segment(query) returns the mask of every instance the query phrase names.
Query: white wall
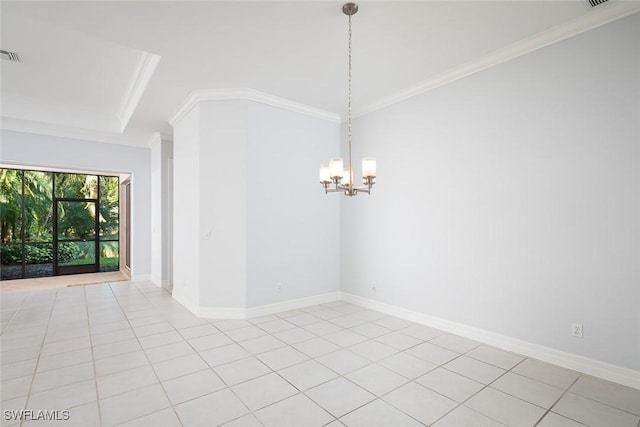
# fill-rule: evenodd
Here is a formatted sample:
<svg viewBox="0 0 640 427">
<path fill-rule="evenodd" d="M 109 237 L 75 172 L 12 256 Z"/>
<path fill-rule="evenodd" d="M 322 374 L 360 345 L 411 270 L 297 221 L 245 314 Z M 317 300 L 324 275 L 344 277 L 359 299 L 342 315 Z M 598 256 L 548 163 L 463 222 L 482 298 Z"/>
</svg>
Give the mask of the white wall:
<svg viewBox="0 0 640 427">
<path fill-rule="evenodd" d="M 169 257 L 169 235 L 172 231 L 168 228 L 170 201 L 168 169 L 169 161 L 172 156 L 172 141 L 163 140 L 162 140 L 159 133 L 150 145 L 151 191 L 151 279 L 159 286 L 168 287 Z"/>
<path fill-rule="evenodd" d="M 292 299 L 339 291 L 340 240 L 339 195 L 325 195 L 318 181 L 318 166 L 339 154 L 339 124 L 251 101 L 249 105 L 249 137 L 247 164 L 247 306 L 252 307 Z M 278 284 L 282 284 L 281 290 L 276 289 Z"/>
<path fill-rule="evenodd" d="M 202 101 L 174 126 L 174 267 L 174 295 L 195 309 L 223 313 L 228 309 L 237 309 L 242 314 L 246 308 L 339 291 L 339 198 L 325 196 L 317 180 L 317 169 L 320 162 L 336 154 L 339 147 L 339 124 L 248 100 L 226 100 L 222 101 Z M 276 289 L 279 282 L 283 285 L 281 290 Z M 197 288 L 197 292 L 190 288 L 193 283 Z"/>
<path fill-rule="evenodd" d="M 361 296 L 636 370 L 640 369 L 640 44 L 640 14 L 634 15 L 481 72 L 355 120 L 356 156 L 375 155 L 378 159 L 378 182 L 372 196 L 342 202 L 342 290 Z M 584 339 L 571 337 L 571 322 L 584 323 Z"/>
<path fill-rule="evenodd" d="M 150 158 L 148 149 L 142 148 L 26 133 L 2 130 L 0 134 L 0 162 L 28 166 L 36 166 L 82 170 L 127 173 L 131 174 L 132 196 L 132 276 L 148 275 L 151 273 L 150 249 L 151 237 L 149 219 L 151 210 L 150 203 Z"/>
<path fill-rule="evenodd" d="M 201 122 L 200 149 L 200 219 L 199 223 L 201 247 L 200 258 L 200 306 L 210 307 L 244 308 L 246 304 L 246 283 L 247 267 L 246 258 L 247 236 L 247 179 L 246 166 L 248 131 L 247 101 L 208 101 L 200 103 Z M 210 233 L 212 237 L 208 240 L 204 238 L 205 233 Z M 174 191 L 179 192 L 180 188 L 176 186 Z"/>
<path fill-rule="evenodd" d="M 175 147 L 174 151 L 173 240 L 174 253 L 173 266 L 173 295 L 184 304 L 197 305 L 199 300 L 199 269 L 200 239 L 199 224 L 200 210 L 199 177 L 200 169 L 199 155 L 200 147 L 200 115 L 199 106 L 195 106 L 174 128 L 174 139 Z"/>
<path fill-rule="evenodd" d="M 162 281 L 162 270 L 163 266 L 162 251 L 163 230 L 162 229 L 162 143 L 159 133 L 150 145 L 150 149 L 151 199 L 151 214 L 150 218 L 151 234 L 151 251 L 150 255 L 151 261 L 151 278 L 153 282 L 160 286 Z"/>
</svg>

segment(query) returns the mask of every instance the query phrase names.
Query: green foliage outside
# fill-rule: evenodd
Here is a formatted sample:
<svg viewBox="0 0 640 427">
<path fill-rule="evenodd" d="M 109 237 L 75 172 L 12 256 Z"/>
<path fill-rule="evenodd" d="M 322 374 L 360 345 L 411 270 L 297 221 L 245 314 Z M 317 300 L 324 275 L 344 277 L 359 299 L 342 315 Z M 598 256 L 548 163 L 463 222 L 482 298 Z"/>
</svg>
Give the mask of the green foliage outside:
<svg viewBox="0 0 640 427">
<path fill-rule="evenodd" d="M 106 258 L 102 257 L 100 259 L 100 265 L 102 268 L 107 267 L 119 267 L 119 257 Z M 67 263 L 64 265 L 77 265 L 94 264 L 95 258 L 91 258 L 81 259 L 77 259 Z"/>
<path fill-rule="evenodd" d="M 53 254 L 52 245 L 35 245 L 25 244 L 25 264 L 44 264 L 53 262 Z M 0 262 L 4 265 L 13 265 L 22 263 L 22 248 L 18 243 L 13 245 L 3 245 L 0 249 Z M 60 242 L 58 246 L 58 257 L 60 263 L 67 262 L 79 256 L 81 251 L 76 242 Z"/>
<path fill-rule="evenodd" d="M 55 196 L 61 198 L 94 199 L 98 197 L 98 177 L 90 175 L 17 170 L 0 168 L 0 260 L 3 265 L 22 264 L 22 232 L 24 232 L 25 252 L 25 264 L 43 264 L 52 262 L 53 222 L 54 205 L 52 192 L 55 179 Z M 95 221 L 98 214 L 99 239 L 118 240 L 119 181 L 117 177 L 100 176 L 99 203 L 58 201 L 58 261 L 62 264 L 87 264 L 90 258 L 95 258 L 95 243 L 85 242 L 62 242 L 67 239 L 84 239 L 95 242 Z M 118 242 L 101 242 L 100 247 L 101 260 L 108 264 L 118 260 Z M 22 213 L 22 205 L 24 201 L 24 219 Z"/>
</svg>

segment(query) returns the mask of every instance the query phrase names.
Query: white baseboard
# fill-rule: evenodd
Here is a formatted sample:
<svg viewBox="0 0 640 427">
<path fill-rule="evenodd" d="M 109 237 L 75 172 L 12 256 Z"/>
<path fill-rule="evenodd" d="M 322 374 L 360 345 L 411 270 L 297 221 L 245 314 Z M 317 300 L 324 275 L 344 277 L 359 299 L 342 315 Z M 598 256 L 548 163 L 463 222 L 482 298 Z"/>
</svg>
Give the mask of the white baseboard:
<svg viewBox="0 0 640 427">
<path fill-rule="evenodd" d="M 131 281 L 152 281 L 152 279 L 151 274 L 138 274 L 136 275 L 132 275 L 131 277 Z"/>
<path fill-rule="evenodd" d="M 196 315 L 201 318 L 212 319 L 246 319 L 246 308 L 237 308 L 215 307 L 206 307 L 200 306 Z"/>
<path fill-rule="evenodd" d="M 640 390 L 640 371 L 633 370 L 571 353 L 528 342 L 493 332 L 473 327 L 389 304 L 348 293 L 342 291 L 341 300 L 390 315 L 471 339 L 509 351 L 540 360 L 610 381 L 635 388 Z"/>
<path fill-rule="evenodd" d="M 318 295 L 283 301 L 275 303 L 253 307 L 245 308 L 211 307 L 213 306 L 197 306 L 191 303 L 190 299 L 181 294 L 173 292 L 173 298 L 182 305 L 198 317 L 214 319 L 243 319 L 259 317 L 314 305 L 340 300 L 341 296 L 341 292 L 334 292 Z"/>
<path fill-rule="evenodd" d="M 341 296 L 341 292 L 333 292 L 324 294 L 301 298 L 283 301 L 275 303 L 253 307 L 246 308 L 246 318 L 252 318 L 259 317 L 281 312 L 297 309 L 314 305 L 340 300 Z"/>
<path fill-rule="evenodd" d="M 199 309 L 195 304 L 192 304 L 190 299 L 184 295 L 174 290 L 172 293 L 172 298 L 182 305 L 184 307 L 198 317 L 198 313 Z"/>
</svg>

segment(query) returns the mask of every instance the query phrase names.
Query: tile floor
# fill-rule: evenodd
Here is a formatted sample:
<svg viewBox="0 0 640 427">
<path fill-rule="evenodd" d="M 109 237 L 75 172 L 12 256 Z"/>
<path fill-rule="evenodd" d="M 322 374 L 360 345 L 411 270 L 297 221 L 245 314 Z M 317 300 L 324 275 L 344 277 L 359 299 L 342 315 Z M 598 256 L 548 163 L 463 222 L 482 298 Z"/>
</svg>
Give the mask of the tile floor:
<svg viewBox="0 0 640 427">
<path fill-rule="evenodd" d="M 316 426 L 391 427 L 434 425 L 439 427 L 494 426 L 570 426 L 640 427 L 640 391 L 600 380 L 343 302 L 334 302 L 249 320 L 204 320 L 195 317 L 152 283 L 117 283 L 2 295 L 1 397 L 3 410 L 70 410 L 68 422 L 24 421 L 21 426 L 191 426 L 239 426 L 310 427 Z M 18 425 L 3 413 L 2 426 Z"/>
</svg>

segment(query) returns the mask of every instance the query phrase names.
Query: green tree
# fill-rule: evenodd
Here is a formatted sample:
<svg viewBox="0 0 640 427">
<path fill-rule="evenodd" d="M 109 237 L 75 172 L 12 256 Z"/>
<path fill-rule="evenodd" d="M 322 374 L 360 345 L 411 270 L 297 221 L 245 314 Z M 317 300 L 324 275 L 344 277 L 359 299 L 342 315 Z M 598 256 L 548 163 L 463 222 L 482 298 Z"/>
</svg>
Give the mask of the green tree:
<svg viewBox="0 0 640 427">
<path fill-rule="evenodd" d="M 2 168 L 0 171 L 0 231 L 2 243 L 10 243 L 21 239 L 21 216 L 22 200 L 22 172 L 14 169 L 6 169 Z"/>
</svg>

